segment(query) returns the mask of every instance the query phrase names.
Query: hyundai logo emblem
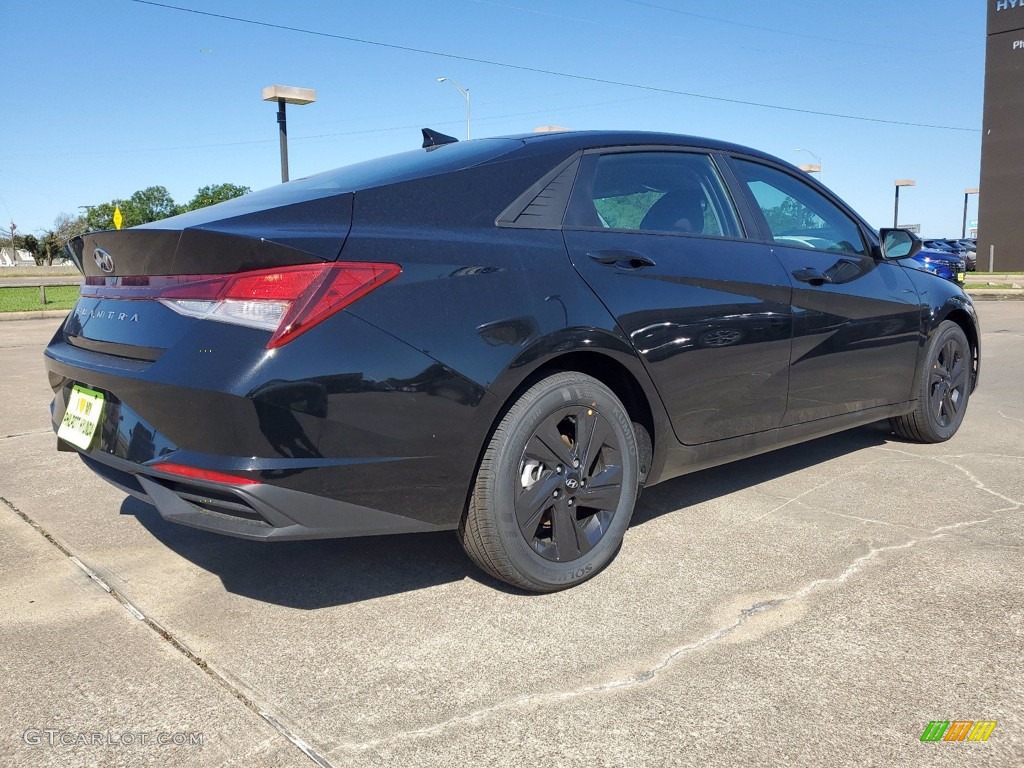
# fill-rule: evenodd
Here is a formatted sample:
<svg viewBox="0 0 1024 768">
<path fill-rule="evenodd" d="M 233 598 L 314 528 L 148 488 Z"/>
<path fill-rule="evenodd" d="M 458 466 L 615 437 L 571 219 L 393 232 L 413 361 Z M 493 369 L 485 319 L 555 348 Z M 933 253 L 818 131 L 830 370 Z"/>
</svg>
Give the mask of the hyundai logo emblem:
<svg viewBox="0 0 1024 768">
<path fill-rule="evenodd" d="M 571 477 L 566 479 L 565 484 L 567 489 L 571 490 L 575 490 L 579 485 L 579 481 L 575 478 Z"/>
<path fill-rule="evenodd" d="M 97 266 L 105 273 L 112 273 L 114 270 L 114 261 L 112 256 L 104 250 L 97 248 L 94 252 L 94 260 Z"/>
</svg>

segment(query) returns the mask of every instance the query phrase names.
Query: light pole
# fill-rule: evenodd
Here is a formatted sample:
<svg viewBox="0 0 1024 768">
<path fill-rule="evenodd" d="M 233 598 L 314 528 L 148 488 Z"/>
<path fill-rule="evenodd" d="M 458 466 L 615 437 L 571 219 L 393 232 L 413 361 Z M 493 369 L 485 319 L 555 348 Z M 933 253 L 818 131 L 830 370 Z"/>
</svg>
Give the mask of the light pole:
<svg viewBox="0 0 1024 768">
<path fill-rule="evenodd" d="M 970 195 L 973 194 L 977 195 L 979 192 L 979 188 L 965 188 L 964 193 L 964 207 L 963 212 L 962 233 L 961 237 L 962 239 L 966 238 L 966 232 L 968 209 L 968 200 Z"/>
<path fill-rule="evenodd" d="M 895 180 L 895 194 L 894 217 L 894 222 L 893 226 L 894 228 L 898 227 L 899 195 L 900 187 L 907 187 L 916 186 L 916 180 L 904 179 L 906 180 Z"/>
<path fill-rule="evenodd" d="M 464 97 L 466 104 L 466 135 L 467 141 L 470 137 L 470 94 L 469 90 L 464 88 L 451 78 L 443 77 L 436 78 L 437 82 L 442 83 L 446 81 L 450 82 L 460 93 Z"/>
<path fill-rule="evenodd" d="M 289 181 L 286 116 L 286 103 L 305 105 L 316 101 L 316 90 L 290 86 L 271 85 L 263 88 L 262 97 L 264 101 L 276 101 L 278 105 L 277 120 L 279 128 L 282 183 Z"/>
<path fill-rule="evenodd" d="M 16 224 L 11 220 L 10 225 L 11 251 L 11 266 L 15 268 L 18 264 L 17 250 L 15 238 L 16 236 Z"/>
<path fill-rule="evenodd" d="M 806 152 L 817 160 L 817 165 L 809 164 L 797 166 L 802 170 L 808 173 L 819 173 L 819 181 L 822 177 L 822 158 L 812 151 L 807 149 L 795 148 L 794 152 Z"/>
</svg>

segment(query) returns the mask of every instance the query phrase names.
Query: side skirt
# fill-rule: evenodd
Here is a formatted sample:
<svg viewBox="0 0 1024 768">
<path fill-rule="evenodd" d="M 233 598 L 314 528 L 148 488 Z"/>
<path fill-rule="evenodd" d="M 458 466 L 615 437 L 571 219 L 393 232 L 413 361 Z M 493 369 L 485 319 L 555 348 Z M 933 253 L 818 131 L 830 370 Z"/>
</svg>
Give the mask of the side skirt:
<svg viewBox="0 0 1024 768">
<path fill-rule="evenodd" d="M 646 485 L 651 485 L 682 475 L 768 452 L 907 413 L 914 408 L 916 401 L 907 401 L 902 403 L 868 409 L 738 437 L 692 446 L 688 446 L 675 442 L 668 450 L 664 465 L 656 477 L 648 478 Z"/>
</svg>

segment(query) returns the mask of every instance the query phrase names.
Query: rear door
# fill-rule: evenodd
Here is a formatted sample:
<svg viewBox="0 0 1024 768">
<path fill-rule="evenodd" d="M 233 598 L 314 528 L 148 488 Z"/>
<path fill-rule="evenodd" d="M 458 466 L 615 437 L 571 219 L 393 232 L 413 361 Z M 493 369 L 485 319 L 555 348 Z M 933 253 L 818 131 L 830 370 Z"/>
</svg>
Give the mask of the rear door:
<svg viewBox="0 0 1024 768">
<path fill-rule="evenodd" d="M 774 254 L 782 263 L 793 286 L 793 340 L 788 409 L 783 424 L 788 425 L 905 401 L 910 397 L 920 337 L 921 310 L 918 294 L 900 264 L 876 258 L 859 222 L 834 199 L 790 171 L 763 161 L 734 156 L 729 163 L 735 172 Z"/>
<path fill-rule="evenodd" d="M 583 156 L 563 226 L 563 235 L 573 263 L 627 334 L 659 390 L 680 442 L 695 444 L 771 429 L 779 425 L 786 408 L 791 335 L 791 288 L 785 271 L 766 245 L 746 239 L 741 214 L 730 197 L 713 158 L 707 152 L 638 148 L 591 152 Z"/>
</svg>

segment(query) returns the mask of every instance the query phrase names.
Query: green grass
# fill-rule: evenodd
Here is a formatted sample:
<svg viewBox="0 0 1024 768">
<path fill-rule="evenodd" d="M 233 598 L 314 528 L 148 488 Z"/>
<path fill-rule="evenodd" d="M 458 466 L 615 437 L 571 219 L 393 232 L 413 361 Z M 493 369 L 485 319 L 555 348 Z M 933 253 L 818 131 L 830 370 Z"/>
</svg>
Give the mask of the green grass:
<svg viewBox="0 0 1024 768">
<path fill-rule="evenodd" d="M 0 288 L 0 312 L 6 312 L 40 310 L 70 310 L 77 300 L 79 291 L 78 286 L 47 286 L 45 290 L 47 302 L 44 306 L 39 300 L 39 286 L 32 287 Z"/>
</svg>

